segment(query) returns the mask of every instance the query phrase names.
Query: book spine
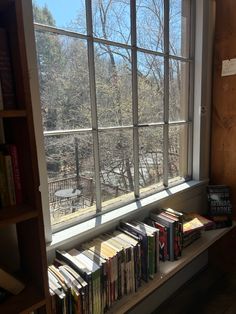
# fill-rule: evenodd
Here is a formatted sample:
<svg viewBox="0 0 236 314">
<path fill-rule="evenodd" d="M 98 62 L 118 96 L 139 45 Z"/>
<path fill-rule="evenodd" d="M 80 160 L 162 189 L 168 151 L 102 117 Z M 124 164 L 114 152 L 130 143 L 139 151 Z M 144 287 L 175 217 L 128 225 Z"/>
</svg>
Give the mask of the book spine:
<svg viewBox="0 0 236 314">
<path fill-rule="evenodd" d="M 13 172 L 11 156 L 9 155 L 7 155 L 3 157 L 5 157 L 5 161 L 6 173 L 8 189 L 10 202 L 10 205 L 15 205 L 16 203 L 15 189 L 14 182 Z"/>
<path fill-rule="evenodd" d="M 10 204 L 10 199 L 8 191 L 8 186 L 6 174 L 5 157 L 1 151 L 0 153 L 0 188 L 1 204 L 3 207 L 11 205 Z"/>
<path fill-rule="evenodd" d="M 12 67 L 8 42 L 7 33 L 5 29 L 1 28 L 0 29 L 0 78 L 2 90 L 2 96 L 5 109 L 14 109 L 15 107 L 15 100 L 14 83 Z"/>
<path fill-rule="evenodd" d="M 5 142 L 5 134 L 4 129 L 3 120 L 4 119 L 0 118 L 0 144 L 4 144 Z M 0 110 L 3 110 L 4 109 L 3 100 L 2 94 L 1 79 L 0 82 Z"/>
<path fill-rule="evenodd" d="M 15 191 L 16 203 L 17 205 L 22 203 L 23 198 L 22 197 L 22 189 L 20 173 L 18 157 L 18 153 L 17 150 L 16 145 L 10 144 L 8 147 L 12 162 L 13 173 L 14 179 Z"/>
</svg>

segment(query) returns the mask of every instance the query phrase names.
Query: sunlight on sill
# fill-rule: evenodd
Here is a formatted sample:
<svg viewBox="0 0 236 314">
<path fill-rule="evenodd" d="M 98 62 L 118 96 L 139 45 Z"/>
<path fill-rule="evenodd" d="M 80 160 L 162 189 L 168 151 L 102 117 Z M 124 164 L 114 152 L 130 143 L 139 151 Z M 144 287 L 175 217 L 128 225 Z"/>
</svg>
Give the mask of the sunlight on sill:
<svg viewBox="0 0 236 314">
<path fill-rule="evenodd" d="M 128 219 L 144 210 L 148 216 L 148 211 L 154 207 L 159 205 L 157 204 L 162 201 L 168 200 L 168 198 L 177 196 L 203 185 L 207 183 L 207 181 L 196 181 L 192 180 L 167 189 L 161 191 L 155 194 L 111 211 L 103 212 L 97 216 L 88 218 L 86 221 L 80 222 L 74 225 L 76 217 L 73 213 L 73 220 L 71 216 L 71 220 L 73 221 L 73 226 L 68 227 L 63 230 L 54 233 L 52 237 L 53 239 L 51 243 L 47 247 L 47 251 L 50 251 L 62 245 L 68 244 L 72 241 L 81 239 L 85 237 L 89 238 L 94 231 L 99 232 L 104 232 L 105 229 L 109 230 L 111 228 L 117 225 L 121 219 Z"/>
<path fill-rule="evenodd" d="M 79 208 L 76 212 L 65 214 L 55 218 L 52 213 L 51 222 L 54 233 L 58 231 L 79 223 L 92 217 L 96 215 L 96 205 L 87 207 Z M 115 210 L 133 203 L 137 202 L 134 198 L 134 194 L 132 190 L 132 192 L 118 196 L 119 197 L 112 198 L 102 203 L 102 214 Z M 139 203 L 142 203 L 142 199 L 167 190 L 164 188 L 162 183 L 158 184 L 154 184 L 141 189 L 140 192 L 140 200 L 138 200 Z M 175 177 L 170 183 L 170 187 L 174 186 L 178 187 L 183 183 L 184 179 L 180 177 Z"/>
</svg>

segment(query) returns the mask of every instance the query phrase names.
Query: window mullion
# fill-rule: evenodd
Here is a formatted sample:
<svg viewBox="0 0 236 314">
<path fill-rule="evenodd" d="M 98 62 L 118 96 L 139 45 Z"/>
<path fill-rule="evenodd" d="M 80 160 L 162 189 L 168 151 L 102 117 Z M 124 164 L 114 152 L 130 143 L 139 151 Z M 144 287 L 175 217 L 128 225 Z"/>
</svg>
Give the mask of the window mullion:
<svg viewBox="0 0 236 314">
<path fill-rule="evenodd" d="M 196 7 L 196 2 L 192 1 L 190 4 L 190 41 L 189 54 L 189 58 L 194 61 L 189 63 L 189 88 L 188 109 L 188 119 L 191 123 L 188 124 L 188 176 L 190 177 L 192 176 L 193 166 L 193 114 L 194 110 L 193 106 L 194 102 L 194 83 L 195 61 L 195 35 Z"/>
<path fill-rule="evenodd" d="M 168 185 L 168 162 L 169 156 L 168 157 L 169 128 L 169 0 L 165 0 L 164 3 L 164 58 L 164 120 L 163 141 L 163 183 L 166 188 Z"/>
<path fill-rule="evenodd" d="M 91 107 L 92 125 L 93 148 L 94 154 L 94 162 L 95 182 L 96 204 L 96 211 L 99 212 L 101 211 L 101 190 L 100 173 L 99 150 L 98 127 L 97 111 L 96 90 L 95 75 L 94 52 L 94 47 L 92 21 L 92 11 L 91 0 L 86 0 L 86 17 L 87 29 L 88 41 L 87 39 L 88 47 L 88 62 L 89 72 L 90 94 Z"/>
<path fill-rule="evenodd" d="M 135 198 L 139 198 L 140 194 L 139 189 L 139 142 L 138 119 L 138 89 L 137 66 L 137 49 L 136 26 L 136 0 L 130 2 L 131 4 L 131 35 L 132 57 L 132 101 L 133 123 L 133 145 L 134 167 L 134 192 Z"/>
</svg>

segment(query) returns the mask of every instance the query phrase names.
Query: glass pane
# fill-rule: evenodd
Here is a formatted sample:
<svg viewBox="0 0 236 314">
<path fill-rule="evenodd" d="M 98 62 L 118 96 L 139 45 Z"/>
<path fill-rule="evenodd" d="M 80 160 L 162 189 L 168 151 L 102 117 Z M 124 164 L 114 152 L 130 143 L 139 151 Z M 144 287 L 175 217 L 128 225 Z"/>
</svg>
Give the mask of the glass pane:
<svg viewBox="0 0 236 314">
<path fill-rule="evenodd" d="M 45 32 L 36 32 L 36 39 L 39 74 L 40 91 L 44 130 L 56 130 L 82 128 L 86 128 L 91 127 L 91 113 L 88 72 L 87 51 L 87 42 L 83 40 L 59 35 L 52 34 Z"/>
<path fill-rule="evenodd" d="M 48 176 L 49 197 L 49 201 L 52 224 L 54 225 L 62 221 L 64 216 L 72 213 L 76 213 L 76 217 L 82 218 L 86 216 L 94 213 L 95 209 L 94 205 L 95 201 L 94 188 L 94 168 L 93 155 L 92 138 L 91 134 L 84 133 L 75 135 L 51 136 L 45 137 L 45 147 Z"/>
<path fill-rule="evenodd" d="M 133 134 L 132 130 L 117 130 L 115 131 L 108 131 L 99 133 L 100 153 L 100 170 L 101 182 L 102 194 L 103 208 L 104 208 L 108 200 L 119 197 L 124 201 L 124 194 L 129 194 L 130 192 L 130 197 L 134 198 L 133 193 L 132 194 L 134 184 L 133 177 Z"/>
<path fill-rule="evenodd" d="M 107 40 L 129 44 L 130 40 L 130 0 L 93 0 L 92 3 L 93 25 L 93 33 L 95 37 L 101 38 Z"/>
<path fill-rule="evenodd" d="M 188 112 L 189 80 L 189 63 L 171 59 L 170 61 L 169 80 L 169 120 L 171 121 L 188 120 Z"/>
<path fill-rule="evenodd" d="M 144 127 L 139 129 L 139 182 L 141 190 L 141 194 L 143 194 L 154 189 L 158 189 L 158 187 L 162 186 L 163 178 L 163 127 Z"/>
<path fill-rule="evenodd" d="M 169 26 L 170 34 L 169 36 L 170 38 L 169 42 L 170 46 L 170 54 L 185 57 L 189 57 L 190 27 L 190 0 L 170 0 L 170 22 Z"/>
<path fill-rule="evenodd" d="M 130 125 L 132 122 L 132 88 L 131 65 L 130 56 L 131 52 L 127 49 L 110 46 L 111 45 L 95 44 L 95 59 L 96 81 L 97 103 L 98 122 L 99 126 L 115 126 Z"/>
<path fill-rule="evenodd" d="M 186 177 L 187 175 L 187 171 L 188 143 L 187 139 L 188 139 L 187 125 L 179 125 L 177 126 L 170 126 L 169 129 L 169 156 L 168 165 L 169 171 L 168 176 L 170 180 L 169 179 L 170 182 L 174 181 L 179 180 Z"/>
<path fill-rule="evenodd" d="M 86 19 L 85 0 L 67 0 L 65 1 L 61 0 L 57 1 L 53 0 L 38 0 L 33 2 L 33 13 L 35 22 L 55 27 L 79 32 L 86 35 Z"/>
<path fill-rule="evenodd" d="M 137 46 L 148 49 L 155 51 L 164 52 L 164 0 L 137 0 L 136 10 L 137 10 L 136 14 L 137 20 Z"/>
<path fill-rule="evenodd" d="M 138 53 L 138 88 L 139 110 L 139 123 L 150 123 L 159 122 L 163 121 L 163 114 L 164 106 L 163 102 L 164 96 L 164 61 L 163 57 L 160 57 L 149 54 L 142 53 Z"/>
</svg>

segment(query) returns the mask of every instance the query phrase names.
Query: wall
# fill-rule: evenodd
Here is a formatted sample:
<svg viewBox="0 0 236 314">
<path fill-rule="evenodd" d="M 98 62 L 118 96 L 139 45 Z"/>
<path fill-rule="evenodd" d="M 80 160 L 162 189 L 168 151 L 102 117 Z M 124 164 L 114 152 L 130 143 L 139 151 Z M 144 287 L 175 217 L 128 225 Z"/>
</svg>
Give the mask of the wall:
<svg viewBox="0 0 236 314">
<path fill-rule="evenodd" d="M 216 23 L 214 49 L 214 57 L 213 90 L 212 119 L 211 163 L 210 176 L 212 184 L 226 184 L 230 186 L 232 190 L 232 200 L 233 206 L 235 209 L 236 202 L 236 75 L 221 77 L 222 64 L 222 60 L 236 58 L 236 0 L 216 0 Z M 234 209 L 234 220 L 236 217 L 236 210 Z"/>
</svg>

